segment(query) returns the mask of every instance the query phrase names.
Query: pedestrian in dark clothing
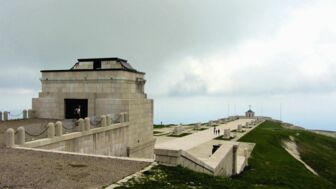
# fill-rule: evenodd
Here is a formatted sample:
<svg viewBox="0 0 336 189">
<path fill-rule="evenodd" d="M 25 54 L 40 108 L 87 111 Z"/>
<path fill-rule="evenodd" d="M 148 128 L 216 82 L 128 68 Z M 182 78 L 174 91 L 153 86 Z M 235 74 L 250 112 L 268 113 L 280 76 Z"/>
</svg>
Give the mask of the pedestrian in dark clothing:
<svg viewBox="0 0 336 189">
<path fill-rule="evenodd" d="M 81 106 L 78 106 L 75 110 L 74 112 L 76 119 L 80 119 L 81 117 Z"/>
</svg>

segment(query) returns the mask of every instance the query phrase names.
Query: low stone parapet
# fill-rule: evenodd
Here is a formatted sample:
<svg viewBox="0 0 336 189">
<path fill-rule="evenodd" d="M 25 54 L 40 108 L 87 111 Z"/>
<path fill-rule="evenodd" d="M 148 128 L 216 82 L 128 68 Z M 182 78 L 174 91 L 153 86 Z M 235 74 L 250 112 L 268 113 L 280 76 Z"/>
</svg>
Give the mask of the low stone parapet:
<svg viewBox="0 0 336 189">
<path fill-rule="evenodd" d="M 23 109 L 25 110 L 23 110 L 19 113 L 18 114 L 14 114 L 8 111 L 0 111 L 0 121 L 18 120 L 23 119 L 27 119 L 31 117 L 28 116 L 28 112 L 30 111 Z"/>
<path fill-rule="evenodd" d="M 26 131 L 24 127 L 19 127 L 16 132 L 10 128 L 6 131 L 6 147 L 22 147 L 48 149 L 62 151 L 78 152 L 90 154 L 112 155 L 121 156 L 127 156 L 128 130 L 129 122 L 125 122 L 107 125 L 106 116 L 102 116 L 102 122 L 101 127 L 90 128 L 90 118 L 83 119 L 79 119 L 74 127 L 80 126 L 79 132 L 75 132 L 63 134 L 63 125 L 61 121 L 57 121 L 56 124 L 51 122 L 47 124 L 46 128 L 37 134 L 33 134 Z M 30 141 L 25 141 L 25 135 L 34 136 L 39 136 L 47 132 L 47 138 Z M 154 146 L 155 139 L 153 143 L 150 145 Z"/>
</svg>

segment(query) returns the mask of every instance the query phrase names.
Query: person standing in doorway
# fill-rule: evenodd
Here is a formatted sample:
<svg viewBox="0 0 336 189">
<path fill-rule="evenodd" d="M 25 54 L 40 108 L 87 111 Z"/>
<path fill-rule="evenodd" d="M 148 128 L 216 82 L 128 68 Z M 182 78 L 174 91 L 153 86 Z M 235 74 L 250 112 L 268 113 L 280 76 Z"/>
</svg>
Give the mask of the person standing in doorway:
<svg viewBox="0 0 336 189">
<path fill-rule="evenodd" d="M 81 117 L 81 107 L 79 104 L 78 106 L 75 110 L 75 117 L 78 119 L 82 118 Z"/>
</svg>

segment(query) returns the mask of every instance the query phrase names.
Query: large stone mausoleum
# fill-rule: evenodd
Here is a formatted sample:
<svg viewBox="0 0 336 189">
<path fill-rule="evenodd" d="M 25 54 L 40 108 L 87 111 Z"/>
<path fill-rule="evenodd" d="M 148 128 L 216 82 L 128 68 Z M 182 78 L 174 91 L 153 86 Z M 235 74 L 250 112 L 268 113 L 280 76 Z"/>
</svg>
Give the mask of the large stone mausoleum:
<svg viewBox="0 0 336 189">
<path fill-rule="evenodd" d="M 98 117 L 101 115 L 110 115 L 115 122 L 119 119 L 120 113 L 127 112 L 129 124 L 126 134 L 128 139 L 127 140 L 128 155 L 131 157 L 152 157 L 155 140 L 153 137 L 153 100 L 149 99 L 144 91 L 145 80 L 144 77 L 145 73 L 137 71 L 125 60 L 118 58 L 90 58 L 86 59 L 78 59 L 78 61 L 71 69 L 61 70 L 42 70 L 42 79 L 41 77 L 42 89 L 38 98 L 33 98 L 32 107 L 37 118 L 66 119 L 71 119 L 75 116 L 74 112 L 76 108 L 80 106 L 81 112 L 81 117 Z"/>
</svg>

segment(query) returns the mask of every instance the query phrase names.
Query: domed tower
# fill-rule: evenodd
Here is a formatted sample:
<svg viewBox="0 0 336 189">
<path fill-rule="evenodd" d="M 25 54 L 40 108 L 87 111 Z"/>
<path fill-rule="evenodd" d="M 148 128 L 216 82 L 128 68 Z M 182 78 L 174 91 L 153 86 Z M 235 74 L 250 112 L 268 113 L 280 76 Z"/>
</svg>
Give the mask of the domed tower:
<svg viewBox="0 0 336 189">
<path fill-rule="evenodd" d="M 255 114 L 255 112 L 251 110 L 251 106 L 250 104 L 249 109 L 247 112 L 246 110 L 245 117 L 250 118 L 254 118 Z"/>
</svg>

